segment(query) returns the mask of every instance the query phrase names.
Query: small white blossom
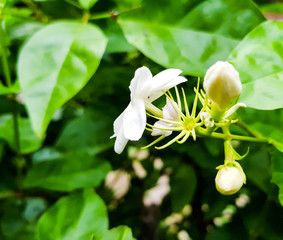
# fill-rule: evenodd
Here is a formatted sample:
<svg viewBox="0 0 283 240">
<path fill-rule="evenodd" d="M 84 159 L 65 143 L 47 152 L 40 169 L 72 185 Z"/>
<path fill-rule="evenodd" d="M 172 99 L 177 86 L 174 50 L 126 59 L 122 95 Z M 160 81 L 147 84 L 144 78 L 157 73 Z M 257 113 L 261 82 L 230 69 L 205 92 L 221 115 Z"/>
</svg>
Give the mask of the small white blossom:
<svg viewBox="0 0 283 240">
<path fill-rule="evenodd" d="M 115 120 L 114 125 L 114 135 L 111 137 L 116 137 L 114 149 L 116 153 L 121 153 L 127 144 L 128 140 L 136 141 L 140 139 L 145 129 L 146 123 L 146 109 L 157 112 L 160 110 L 153 106 L 152 102 L 161 96 L 163 92 L 183 82 L 187 81 L 187 79 L 183 77 L 179 76 L 182 71 L 178 69 L 168 69 L 161 72 L 153 77 L 149 69 L 145 67 L 142 67 L 136 70 L 135 75 L 130 84 L 130 93 L 131 100 L 129 104 L 119 117 Z"/>
<path fill-rule="evenodd" d="M 107 188 L 112 190 L 114 195 L 115 199 L 119 199 L 123 197 L 128 191 L 130 187 L 130 184 L 131 178 L 130 174 L 123 170 L 119 169 L 120 170 L 111 171 L 107 174 L 106 178 L 105 185 Z"/>
<path fill-rule="evenodd" d="M 145 206 L 149 206 L 153 205 L 160 206 L 162 202 L 165 197 L 169 193 L 171 189 L 169 183 L 170 179 L 168 175 L 163 175 L 160 177 L 159 178 L 156 186 L 146 191 L 143 197 L 143 203 Z"/>
<path fill-rule="evenodd" d="M 238 98 L 241 93 L 242 89 L 242 85 L 240 80 L 239 73 L 235 69 L 232 64 L 228 63 L 229 62 L 218 61 L 208 69 L 204 78 L 203 86 L 205 90 L 208 97 L 217 105 L 220 110 L 224 110 L 228 108 L 232 101 Z"/>
</svg>

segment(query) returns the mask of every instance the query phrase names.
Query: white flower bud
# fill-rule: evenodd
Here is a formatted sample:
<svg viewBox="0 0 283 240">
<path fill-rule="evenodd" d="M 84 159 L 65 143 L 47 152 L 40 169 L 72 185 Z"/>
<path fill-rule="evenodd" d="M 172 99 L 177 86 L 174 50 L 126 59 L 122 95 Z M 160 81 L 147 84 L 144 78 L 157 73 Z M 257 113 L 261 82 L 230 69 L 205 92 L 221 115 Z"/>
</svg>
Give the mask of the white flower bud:
<svg viewBox="0 0 283 240">
<path fill-rule="evenodd" d="M 200 117 L 204 124 L 207 128 L 210 128 L 214 126 L 214 121 L 211 116 L 208 112 L 202 112 L 200 115 Z"/>
<path fill-rule="evenodd" d="M 239 74 L 231 64 L 227 62 L 218 61 L 207 70 L 204 80 L 203 86 L 205 90 L 208 97 L 217 105 L 220 110 L 224 110 L 227 109 L 232 101 L 238 98 L 241 93 L 242 89 L 241 80 L 240 82 Z"/>
<path fill-rule="evenodd" d="M 219 192 L 224 195 L 230 195 L 235 193 L 239 191 L 245 181 L 245 176 L 244 172 L 239 169 L 239 167 L 231 167 L 223 166 L 218 172 L 216 176 L 215 181 L 216 187 Z"/>
</svg>

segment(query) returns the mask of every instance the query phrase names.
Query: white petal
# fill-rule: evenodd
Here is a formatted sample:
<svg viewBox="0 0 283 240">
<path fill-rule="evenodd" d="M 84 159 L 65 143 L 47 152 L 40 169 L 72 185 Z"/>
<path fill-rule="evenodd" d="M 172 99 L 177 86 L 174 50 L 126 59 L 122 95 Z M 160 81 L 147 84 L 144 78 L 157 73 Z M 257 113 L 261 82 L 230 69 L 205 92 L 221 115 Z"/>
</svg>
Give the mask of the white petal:
<svg viewBox="0 0 283 240">
<path fill-rule="evenodd" d="M 123 118 L 125 113 L 125 109 L 116 119 L 114 122 L 113 126 L 114 128 L 114 134 L 109 138 L 113 138 L 116 137 L 121 129 L 122 127 L 123 129 Z"/>
<path fill-rule="evenodd" d="M 155 91 L 163 89 L 164 85 L 165 86 L 171 81 L 177 77 L 182 73 L 182 71 L 178 69 L 168 69 L 161 72 L 154 76 L 152 80 L 151 87 L 152 91 L 155 92 Z"/>
<path fill-rule="evenodd" d="M 167 83 L 163 89 L 163 90 L 167 90 L 173 87 L 178 85 L 179 84 L 187 81 L 187 79 L 185 77 L 179 76 L 173 79 L 169 82 Z"/>
<path fill-rule="evenodd" d="M 144 102 L 140 100 L 135 102 L 133 106 L 132 101 L 127 108 L 123 119 L 124 134 L 127 139 L 136 141 L 140 139 L 145 129 L 146 123 L 146 114 Z"/>
<path fill-rule="evenodd" d="M 163 130 L 155 128 L 153 128 L 153 130 L 151 134 L 153 136 L 161 135 L 168 136 L 172 134 L 172 131 L 167 130 Z M 154 125 L 154 127 L 163 128 L 168 128 L 172 127 L 172 124 L 161 121 L 157 121 Z"/>
<path fill-rule="evenodd" d="M 228 118 L 229 117 L 234 113 L 236 112 L 239 107 L 247 107 L 246 104 L 242 103 L 236 103 L 238 104 L 233 105 L 230 109 L 225 112 L 227 114 L 225 114 L 224 118 Z"/>
<path fill-rule="evenodd" d="M 186 77 L 178 76 L 174 78 L 173 78 L 165 84 L 164 85 L 160 85 L 160 86 L 158 89 L 155 85 L 155 87 L 151 89 L 149 98 L 150 102 L 152 102 L 158 98 L 163 95 L 163 91 L 165 91 L 179 84 L 187 81 Z M 153 80 L 154 82 L 154 78 L 155 78 L 154 76 Z"/>
<path fill-rule="evenodd" d="M 116 139 L 114 147 L 114 151 L 119 154 L 123 151 L 128 141 L 129 140 L 125 138 L 124 134 L 123 121 L 124 115 L 126 110 L 124 110 L 114 122 L 114 133 L 111 137 L 111 138 L 116 137 Z"/>
<path fill-rule="evenodd" d="M 131 80 L 130 87 L 129 86 L 131 93 L 131 98 L 133 94 L 134 95 L 139 95 L 139 92 L 143 90 L 144 89 L 144 85 L 147 85 L 147 82 L 152 80 L 152 75 L 149 69 L 148 68 L 143 66 L 143 67 L 137 69 L 135 72 L 134 78 Z"/>
<path fill-rule="evenodd" d="M 121 131 L 119 131 L 116 137 L 116 139 L 114 147 L 114 151 L 118 154 L 120 154 L 124 149 L 128 141 L 128 139 L 124 137 L 124 133 L 122 128 Z"/>
<path fill-rule="evenodd" d="M 166 104 L 163 109 L 163 117 L 164 119 L 173 120 L 178 120 L 179 118 L 179 114 L 174 107 L 168 98 L 166 98 Z M 175 106 L 178 107 L 176 103 L 174 101 Z"/>
</svg>

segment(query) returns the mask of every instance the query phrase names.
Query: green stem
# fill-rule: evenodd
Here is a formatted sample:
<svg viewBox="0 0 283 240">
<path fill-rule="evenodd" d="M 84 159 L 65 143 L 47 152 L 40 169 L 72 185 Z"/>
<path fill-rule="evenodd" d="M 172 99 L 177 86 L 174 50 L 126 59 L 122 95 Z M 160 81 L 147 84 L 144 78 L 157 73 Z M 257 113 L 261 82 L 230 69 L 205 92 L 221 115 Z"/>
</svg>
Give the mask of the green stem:
<svg viewBox="0 0 283 240">
<path fill-rule="evenodd" d="M 19 127 L 18 114 L 18 104 L 15 99 L 13 103 L 13 123 L 14 133 L 14 137 L 16 149 L 17 155 L 20 155 L 21 154 L 20 137 Z"/>
<path fill-rule="evenodd" d="M 228 133 L 220 133 L 216 132 L 208 133 L 204 128 L 200 127 L 196 128 L 198 138 L 199 137 L 209 137 L 221 139 L 226 140 L 236 140 L 253 142 L 270 143 L 271 143 L 270 140 L 269 140 L 265 138 L 259 138 L 255 137 L 245 136 L 236 135 Z"/>
<path fill-rule="evenodd" d="M 83 15 L 82 18 L 83 23 L 88 23 L 89 20 L 91 15 L 90 16 L 90 12 L 87 10 L 86 10 Z"/>
<path fill-rule="evenodd" d="M 9 87 L 11 87 L 11 77 L 9 68 L 8 57 L 7 47 L 6 40 L 6 36 L 5 29 L 3 29 L 5 25 L 4 20 L 0 21 L 1 26 L 0 27 L 0 41 L 2 48 L 2 54 L 1 52 L 2 58 L 1 56 L 3 71 L 6 82 L 6 85 Z"/>
<path fill-rule="evenodd" d="M 227 140 L 236 140 L 245 141 L 256 142 L 269 143 L 271 142 L 267 139 L 263 138 L 258 138 L 246 136 L 235 135 L 233 134 L 228 134 L 213 132 L 210 136 L 214 138 L 217 138 Z"/>
<path fill-rule="evenodd" d="M 111 11 L 94 14 L 88 19 L 92 20 L 95 20 L 108 18 L 112 18 L 116 19 L 118 16 L 129 13 L 130 12 L 137 10 L 141 8 L 141 5 L 137 6 L 126 10 L 124 11 L 119 12 L 117 11 L 113 11 L 113 10 Z"/>
<path fill-rule="evenodd" d="M 105 12 L 101 13 L 93 14 L 92 17 L 91 15 L 89 19 L 92 20 L 97 20 L 102 19 L 111 18 L 112 14 L 111 12 Z"/>
<path fill-rule="evenodd" d="M 2 49 L 2 63 L 3 71 L 6 83 L 9 88 L 12 86 L 11 76 L 10 71 L 8 59 L 8 48 L 6 42 L 5 22 L 3 20 L 1 21 L 0 22 L 1 26 L 0 27 L 0 42 Z M 19 129 L 18 116 L 17 103 L 14 99 L 15 99 L 15 95 L 13 95 L 13 101 L 14 101 L 13 106 L 13 121 L 14 135 L 14 139 L 16 146 L 18 156 L 19 154 L 20 156 L 20 140 Z"/>
<path fill-rule="evenodd" d="M 0 192 L 0 200 L 3 199 L 17 197 L 21 197 L 23 196 L 23 192 L 19 191 L 2 191 L 4 192 Z"/>
<path fill-rule="evenodd" d="M 263 137 L 261 135 L 257 133 L 252 131 L 243 121 L 239 120 L 238 121 L 236 124 L 237 126 L 241 128 L 245 131 L 251 135 L 255 137 L 259 138 Z"/>
<path fill-rule="evenodd" d="M 3 192 L 0 192 L 0 199 L 3 199 L 13 197 L 17 195 L 16 192 L 12 191 L 7 191 Z"/>
</svg>

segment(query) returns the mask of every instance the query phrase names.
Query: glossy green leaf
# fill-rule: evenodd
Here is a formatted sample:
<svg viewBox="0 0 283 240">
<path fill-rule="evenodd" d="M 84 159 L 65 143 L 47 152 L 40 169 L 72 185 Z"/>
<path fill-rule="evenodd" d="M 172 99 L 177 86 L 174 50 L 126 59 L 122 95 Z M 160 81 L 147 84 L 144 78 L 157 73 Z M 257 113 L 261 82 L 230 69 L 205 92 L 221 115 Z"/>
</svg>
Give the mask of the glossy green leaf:
<svg viewBox="0 0 283 240">
<path fill-rule="evenodd" d="M 248 143 L 249 146 L 252 146 L 250 152 L 246 158 L 241 161 L 241 164 L 243 168 L 247 178 L 247 183 L 253 182 L 257 187 L 266 193 L 269 197 L 272 196 L 276 196 L 276 191 L 274 191 L 275 186 L 274 185 L 270 183 L 271 177 L 271 170 L 269 154 L 268 153 L 265 145 L 259 143 L 255 144 Z M 246 147 L 247 143 L 242 142 L 241 145 Z"/>
<path fill-rule="evenodd" d="M 81 192 L 76 192 L 64 197 L 60 198 L 51 208 L 46 211 L 40 219 L 37 226 L 37 240 L 65 240 L 69 239 L 80 240 L 91 240 L 95 236 L 100 236 L 108 229 L 108 222 L 106 206 L 99 196 L 89 189 Z"/>
<path fill-rule="evenodd" d="M 32 152 L 40 148 L 43 140 L 43 138 L 38 138 L 33 131 L 29 120 L 25 118 L 19 118 L 19 124 L 20 146 L 20 151 L 24 154 Z M 1 138 L 7 141 L 11 148 L 15 150 L 17 148 L 15 143 L 14 132 L 14 125 L 13 116 L 10 114 L 6 114 L 1 116 L 0 117 L 0 138 Z"/>
<path fill-rule="evenodd" d="M 172 206 L 172 210 L 175 212 L 179 212 L 183 209 L 185 205 L 190 203 L 191 202 L 195 192 L 196 188 L 197 181 L 196 176 L 194 169 L 190 166 L 188 165 L 182 164 L 180 168 L 178 168 L 176 172 L 172 176 L 170 180 L 171 192 Z"/>
<path fill-rule="evenodd" d="M 85 9 L 89 9 L 99 0 L 79 0 L 79 4 Z"/>
<path fill-rule="evenodd" d="M 61 150 L 67 151 L 70 149 L 79 149 L 87 152 L 91 154 L 96 154 L 104 150 L 113 146 L 113 143 L 109 139 L 112 134 L 113 128 L 113 117 L 109 119 L 109 116 L 105 114 L 101 111 L 89 109 L 85 109 L 84 113 L 73 120 L 69 122 L 63 130 L 56 143 L 56 147 Z"/>
<path fill-rule="evenodd" d="M 283 86 L 283 44 L 282 40 L 283 36 L 283 22 L 277 22 L 269 21 L 260 25 L 244 38 L 244 39 L 232 52 L 228 59 L 235 67 L 239 71 L 242 83 L 243 83 L 243 91 L 240 97 L 239 101 L 247 104 L 247 106 L 258 109 L 269 110 L 283 107 L 283 100 L 282 96 Z"/>
<path fill-rule="evenodd" d="M 272 164 L 272 182 L 276 184 L 279 188 L 279 200 L 282 206 L 283 206 L 283 153 L 276 150 L 277 149 L 271 148 L 270 147 L 270 152 Z"/>
<path fill-rule="evenodd" d="M 94 157 L 84 152 L 75 151 L 77 152 L 72 152 L 53 158 L 49 162 L 48 160 L 37 162 L 30 168 L 24 181 L 24 186 L 27 188 L 33 188 L 38 187 L 52 190 L 61 191 L 71 191 L 75 189 L 81 188 L 94 187 L 98 186 L 105 177 L 107 173 L 111 170 L 110 164 L 105 160 Z"/>
<path fill-rule="evenodd" d="M 112 229 L 103 234 L 103 237 L 101 238 L 98 239 L 100 240 L 135 240 L 135 238 L 133 238 L 131 229 L 129 227 L 125 226 L 120 226 L 116 228 L 114 228 Z"/>
<path fill-rule="evenodd" d="M 122 52 L 126 52 L 135 51 L 136 49 L 133 45 L 129 44 L 124 35 L 120 27 L 116 22 L 114 24 L 112 19 L 111 18 L 112 21 L 109 24 L 105 30 L 105 33 L 108 38 L 108 42 L 106 50 L 106 52 L 115 53 Z"/>
<path fill-rule="evenodd" d="M 283 110 L 280 109 L 271 111 L 263 111 L 252 109 L 239 109 L 238 112 L 238 117 L 243 121 L 244 125 L 250 131 L 256 136 L 260 138 L 264 137 L 269 140 L 270 144 L 273 144 L 279 151 L 283 152 L 283 130 L 281 126 L 283 119 Z"/>
<path fill-rule="evenodd" d="M 28 37 L 31 37 L 35 32 L 39 30 L 47 24 L 45 24 L 40 22 L 28 21 L 24 21 L 22 20 L 16 24 L 12 24 L 9 29 L 9 36 L 10 40 L 24 40 Z"/>
<path fill-rule="evenodd" d="M 42 135 L 45 131 L 55 111 L 82 89 L 87 82 L 96 70 L 106 47 L 106 39 L 100 29 L 93 25 L 69 21 L 64 21 L 51 24 L 37 32 L 24 46 L 19 56 L 18 65 L 18 72 L 20 84 L 24 99 L 32 124 L 34 130 L 38 135 Z"/>
<path fill-rule="evenodd" d="M 128 41 L 148 57 L 154 61 L 165 67 L 181 68 L 184 72 L 194 76 L 203 76 L 208 68 L 218 60 L 225 60 L 231 51 L 240 41 L 243 37 L 262 21 L 264 21 L 264 17 L 251 1 L 245 0 L 220 0 L 178 1 L 162 0 L 162 8 L 159 1 L 153 1 L 147 0 L 142 3 L 142 7 L 118 18 L 118 22 L 121 26 Z"/>
</svg>

